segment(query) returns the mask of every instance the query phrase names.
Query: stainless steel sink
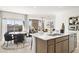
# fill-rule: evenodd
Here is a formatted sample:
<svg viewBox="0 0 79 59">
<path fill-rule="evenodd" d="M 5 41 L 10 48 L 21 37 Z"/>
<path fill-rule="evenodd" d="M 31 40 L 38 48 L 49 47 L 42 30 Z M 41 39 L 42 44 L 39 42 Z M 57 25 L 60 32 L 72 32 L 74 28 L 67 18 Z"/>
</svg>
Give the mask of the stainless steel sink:
<svg viewBox="0 0 79 59">
<path fill-rule="evenodd" d="M 54 34 L 47 34 L 50 36 L 57 36 L 62 34 L 56 34 L 58 33 Z"/>
</svg>

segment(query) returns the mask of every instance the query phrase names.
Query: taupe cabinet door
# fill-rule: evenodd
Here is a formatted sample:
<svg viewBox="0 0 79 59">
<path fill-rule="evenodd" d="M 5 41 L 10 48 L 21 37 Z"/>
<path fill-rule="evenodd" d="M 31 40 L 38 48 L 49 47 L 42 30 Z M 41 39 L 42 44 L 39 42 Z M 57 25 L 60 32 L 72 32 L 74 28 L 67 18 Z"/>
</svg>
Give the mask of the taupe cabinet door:
<svg viewBox="0 0 79 59">
<path fill-rule="evenodd" d="M 60 42 L 56 44 L 56 53 L 67 53 L 68 51 L 68 40 L 66 40 L 61 42 Z"/>
<path fill-rule="evenodd" d="M 68 49 L 68 40 L 65 41 L 64 40 L 62 46 L 63 44 L 63 53 L 68 53 L 69 52 Z"/>
<path fill-rule="evenodd" d="M 48 53 L 54 53 L 54 45 L 50 45 L 49 47 L 48 45 Z"/>
<path fill-rule="evenodd" d="M 36 38 L 36 52 L 39 53 L 47 53 L 47 41 L 46 41 Z"/>
<path fill-rule="evenodd" d="M 58 43 L 56 45 L 56 53 L 62 53 L 63 49 L 62 43 L 63 44 L 62 42 Z"/>
</svg>

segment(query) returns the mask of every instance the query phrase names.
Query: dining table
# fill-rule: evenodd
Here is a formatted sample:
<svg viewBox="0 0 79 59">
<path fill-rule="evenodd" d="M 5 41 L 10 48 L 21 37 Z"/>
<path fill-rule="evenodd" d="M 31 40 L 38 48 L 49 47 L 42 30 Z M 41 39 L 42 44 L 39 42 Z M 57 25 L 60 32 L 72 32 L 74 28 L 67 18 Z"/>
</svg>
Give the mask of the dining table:
<svg viewBox="0 0 79 59">
<path fill-rule="evenodd" d="M 24 40 L 24 36 L 27 35 L 27 32 L 9 32 L 9 33 L 12 37 L 12 38 L 14 41 L 14 43 L 19 42 L 23 42 Z M 21 38 L 22 38 L 22 39 L 21 40 Z"/>
<path fill-rule="evenodd" d="M 28 34 L 25 32 L 11 32 L 8 34 Z"/>
</svg>

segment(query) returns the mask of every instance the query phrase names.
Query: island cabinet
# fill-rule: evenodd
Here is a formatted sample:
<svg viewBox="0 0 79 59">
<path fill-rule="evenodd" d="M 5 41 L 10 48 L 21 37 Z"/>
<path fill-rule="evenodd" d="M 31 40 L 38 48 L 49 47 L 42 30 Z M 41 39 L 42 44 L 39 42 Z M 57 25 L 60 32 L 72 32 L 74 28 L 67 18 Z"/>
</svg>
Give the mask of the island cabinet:
<svg viewBox="0 0 79 59">
<path fill-rule="evenodd" d="M 56 50 L 54 51 L 57 53 L 67 53 L 68 51 L 68 36 L 65 36 L 60 38 L 54 39 L 56 40 L 55 47 Z"/>
<path fill-rule="evenodd" d="M 54 40 L 50 39 L 52 40 L 48 40 L 47 43 L 47 52 L 52 53 L 54 53 L 54 49 L 55 51 L 54 47 L 55 45 L 54 44 Z"/>
<path fill-rule="evenodd" d="M 47 41 L 45 40 L 39 39 L 41 38 L 36 38 L 36 52 L 39 53 L 47 53 Z"/>
<path fill-rule="evenodd" d="M 56 44 L 56 51 L 54 52 L 59 53 L 68 53 L 68 40 L 64 41 L 63 41 Z"/>
<path fill-rule="evenodd" d="M 68 48 L 68 34 L 67 36 L 63 36 L 58 38 L 48 40 L 44 40 L 37 38 L 36 39 L 36 52 L 39 53 L 67 53 L 69 51 Z"/>
</svg>

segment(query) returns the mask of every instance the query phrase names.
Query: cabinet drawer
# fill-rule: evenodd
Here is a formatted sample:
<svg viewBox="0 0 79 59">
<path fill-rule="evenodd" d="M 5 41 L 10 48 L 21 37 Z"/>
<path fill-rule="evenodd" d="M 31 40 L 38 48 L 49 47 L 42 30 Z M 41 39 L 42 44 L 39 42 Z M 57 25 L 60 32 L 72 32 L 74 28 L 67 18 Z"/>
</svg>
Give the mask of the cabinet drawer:
<svg viewBox="0 0 79 59">
<path fill-rule="evenodd" d="M 54 39 L 51 39 L 47 41 L 48 43 L 48 45 L 54 45 Z"/>
<path fill-rule="evenodd" d="M 56 43 L 66 40 L 68 40 L 68 36 L 64 36 L 56 39 Z"/>
</svg>

